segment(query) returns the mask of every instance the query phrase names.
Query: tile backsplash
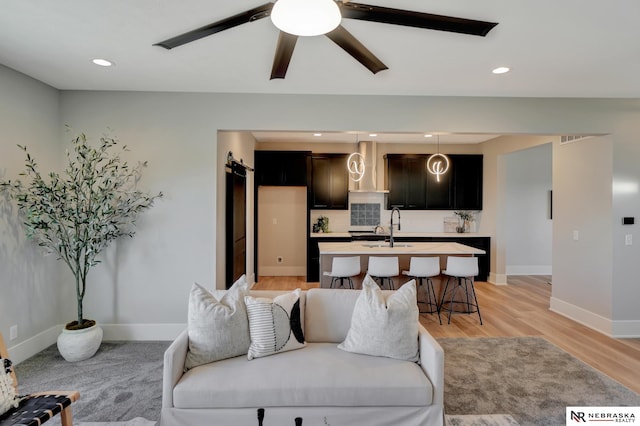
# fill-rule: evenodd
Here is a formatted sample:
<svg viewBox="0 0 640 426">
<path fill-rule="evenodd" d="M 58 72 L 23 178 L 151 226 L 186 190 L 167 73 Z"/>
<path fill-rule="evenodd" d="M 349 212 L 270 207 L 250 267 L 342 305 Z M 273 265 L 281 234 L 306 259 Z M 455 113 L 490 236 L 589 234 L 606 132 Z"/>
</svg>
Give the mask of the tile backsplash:
<svg viewBox="0 0 640 426">
<path fill-rule="evenodd" d="M 380 218 L 380 203 L 351 203 L 350 208 L 350 222 L 351 226 L 375 226 L 381 223 Z"/>
</svg>

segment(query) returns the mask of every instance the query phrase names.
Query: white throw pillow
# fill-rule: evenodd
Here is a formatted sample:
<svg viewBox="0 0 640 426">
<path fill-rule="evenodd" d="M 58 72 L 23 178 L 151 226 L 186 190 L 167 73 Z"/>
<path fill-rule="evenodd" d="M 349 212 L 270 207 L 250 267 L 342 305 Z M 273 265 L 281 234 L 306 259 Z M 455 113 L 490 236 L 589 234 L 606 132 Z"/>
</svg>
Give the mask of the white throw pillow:
<svg viewBox="0 0 640 426">
<path fill-rule="evenodd" d="M 405 283 L 401 288 L 389 295 L 386 300 L 381 290 L 371 277 L 367 274 L 362 284 L 362 290 L 355 304 L 350 327 L 345 340 L 337 346 L 345 351 L 369 355 L 386 357 L 416 362 L 419 358 L 418 333 L 418 319 L 419 315 L 416 298 L 416 285 L 414 280 Z"/>
<path fill-rule="evenodd" d="M 278 296 L 273 299 L 265 298 L 257 298 L 250 296 L 244 297 L 248 316 L 251 342 L 248 352 L 248 360 L 291 350 L 302 348 L 306 345 L 303 332 L 303 325 L 301 320 L 300 289 L 297 289 L 293 292 Z"/>
<path fill-rule="evenodd" d="M 197 284 L 193 285 L 189 296 L 188 319 L 189 350 L 186 357 L 185 368 L 190 369 L 196 366 L 224 359 L 246 354 L 250 343 L 249 329 L 244 298 L 249 293 L 249 286 L 244 274 L 233 285 L 219 301 L 206 289 Z"/>
</svg>

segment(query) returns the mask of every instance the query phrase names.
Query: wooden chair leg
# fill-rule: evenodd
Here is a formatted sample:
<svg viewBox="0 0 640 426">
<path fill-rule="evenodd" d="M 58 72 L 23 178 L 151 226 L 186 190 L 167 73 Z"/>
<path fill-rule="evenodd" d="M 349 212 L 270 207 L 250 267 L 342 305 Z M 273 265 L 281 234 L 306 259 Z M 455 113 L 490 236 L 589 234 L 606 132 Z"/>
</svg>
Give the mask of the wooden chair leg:
<svg viewBox="0 0 640 426">
<path fill-rule="evenodd" d="M 73 418 L 71 406 L 69 406 L 62 410 L 61 414 L 60 412 L 61 424 L 63 426 L 73 426 Z"/>
</svg>

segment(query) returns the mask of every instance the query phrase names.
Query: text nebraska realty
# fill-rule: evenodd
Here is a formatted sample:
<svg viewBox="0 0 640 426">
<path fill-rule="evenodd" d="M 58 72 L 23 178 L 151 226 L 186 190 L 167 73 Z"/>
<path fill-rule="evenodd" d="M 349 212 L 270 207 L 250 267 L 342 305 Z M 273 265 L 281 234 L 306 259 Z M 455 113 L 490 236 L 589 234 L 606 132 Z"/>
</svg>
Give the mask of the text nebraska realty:
<svg viewBox="0 0 640 426">
<path fill-rule="evenodd" d="M 602 413 L 595 412 L 591 413 L 577 412 L 572 412 L 572 417 L 575 421 L 580 422 L 596 421 L 600 422 L 605 421 L 614 422 L 635 423 L 636 419 L 634 413 L 624 412 L 614 413 L 616 412 L 600 412 Z"/>
</svg>

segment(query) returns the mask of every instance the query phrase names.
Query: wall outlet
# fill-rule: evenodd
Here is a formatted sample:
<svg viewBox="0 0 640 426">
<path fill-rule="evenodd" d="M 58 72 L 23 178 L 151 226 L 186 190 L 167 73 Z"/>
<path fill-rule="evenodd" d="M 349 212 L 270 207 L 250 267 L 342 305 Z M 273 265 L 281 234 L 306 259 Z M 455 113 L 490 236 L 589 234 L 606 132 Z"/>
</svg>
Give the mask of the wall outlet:
<svg viewBox="0 0 640 426">
<path fill-rule="evenodd" d="M 278 256 L 277 259 L 277 263 L 283 263 L 283 258 L 282 256 Z"/>
<path fill-rule="evenodd" d="M 14 340 L 17 339 L 18 335 L 18 326 L 16 325 L 12 325 L 10 328 L 9 333 L 10 337 L 9 338 L 10 340 Z"/>
<path fill-rule="evenodd" d="M 579 231 L 577 230 L 573 230 L 573 240 L 578 241 L 579 239 Z"/>
</svg>

